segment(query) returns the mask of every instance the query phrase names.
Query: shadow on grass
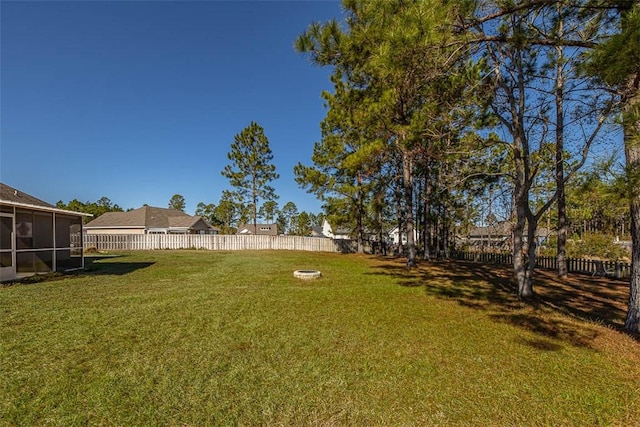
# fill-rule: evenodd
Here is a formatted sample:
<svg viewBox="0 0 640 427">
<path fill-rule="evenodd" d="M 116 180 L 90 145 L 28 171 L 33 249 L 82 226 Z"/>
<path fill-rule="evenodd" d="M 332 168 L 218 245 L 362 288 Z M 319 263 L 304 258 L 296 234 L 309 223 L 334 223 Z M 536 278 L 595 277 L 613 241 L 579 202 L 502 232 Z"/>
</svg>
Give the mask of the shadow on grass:
<svg viewBox="0 0 640 427">
<path fill-rule="evenodd" d="M 419 263 L 416 268 L 408 271 L 402 259 L 379 258 L 374 274 L 388 275 L 395 278 L 401 286 L 422 287 L 428 295 L 455 301 L 466 307 L 487 312 L 489 317 L 497 321 L 511 324 L 535 333 L 547 339 L 563 341 L 575 346 L 593 347 L 592 343 L 599 335 L 598 329 L 587 324 L 578 326 L 572 317 L 596 322 L 622 331 L 628 295 L 628 285 L 623 281 L 575 275 L 567 279 L 558 279 L 553 272 L 537 271 L 534 280 L 535 299 L 525 302 L 519 300 L 509 267 L 450 260 Z M 521 343 L 540 350 L 553 351 L 563 348 L 555 341 L 521 339 Z M 557 316 L 558 311 L 568 316 Z"/>
<path fill-rule="evenodd" d="M 85 269 L 73 270 L 65 272 L 54 272 L 42 274 L 36 274 L 22 278 L 2 283 L 0 287 L 5 288 L 17 285 L 27 285 L 60 280 L 70 277 L 80 277 L 94 275 L 125 275 L 137 270 L 149 267 L 156 263 L 152 262 L 111 262 L 101 263 L 100 260 L 107 259 L 112 259 L 116 256 L 97 256 L 85 258 Z"/>
<path fill-rule="evenodd" d="M 155 264 L 155 262 L 132 262 L 120 261 L 118 260 L 127 256 L 95 256 L 93 257 L 85 258 L 85 269 L 74 272 L 75 275 L 125 275 L 141 269 L 149 267 Z M 119 259 L 116 261 L 100 262 L 104 259 L 110 260 L 115 258 Z"/>
</svg>

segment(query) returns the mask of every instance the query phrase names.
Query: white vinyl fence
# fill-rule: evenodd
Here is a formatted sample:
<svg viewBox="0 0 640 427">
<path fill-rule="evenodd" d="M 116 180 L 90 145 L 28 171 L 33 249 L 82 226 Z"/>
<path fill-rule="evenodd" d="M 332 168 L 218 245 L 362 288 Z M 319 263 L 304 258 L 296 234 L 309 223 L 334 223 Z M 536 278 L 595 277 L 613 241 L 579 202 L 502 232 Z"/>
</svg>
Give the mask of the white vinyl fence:
<svg viewBox="0 0 640 427">
<path fill-rule="evenodd" d="M 91 249 L 102 251 L 177 249 L 198 249 L 232 251 L 237 250 L 292 250 L 326 252 L 340 252 L 344 251 L 343 247 L 338 247 L 332 239 L 315 237 L 285 236 L 237 235 L 209 235 L 187 234 L 103 235 L 84 234 L 84 250 Z"/>
</svg>

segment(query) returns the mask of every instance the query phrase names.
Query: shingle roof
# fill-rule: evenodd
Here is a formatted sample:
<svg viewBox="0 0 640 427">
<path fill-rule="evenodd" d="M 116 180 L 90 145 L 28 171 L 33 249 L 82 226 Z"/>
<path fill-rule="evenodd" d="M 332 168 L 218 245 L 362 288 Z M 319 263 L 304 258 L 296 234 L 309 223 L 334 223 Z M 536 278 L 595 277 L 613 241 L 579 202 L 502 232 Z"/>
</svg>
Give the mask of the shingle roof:
<svg viewBox="0 0 640 427">
<path fill-rule="evenodd" d="M 488 226 L 476 227 L 469 232 L 469 237 L 485 237 L 489 235 L 493 237 L 497 237 L 502 236 L 506 237 L 511 236 L 513 224 L 505 221 L 494 225 Z M 535 235 L 539 237 L 546 237 L 551 234 L 550 230 L 545 227 L 537 227 Z"/>
<path fill-rule="evenodd" d="M 55 208 L 55 206 L 28 194 L 22 192 L 14 188 L 0 182 L 0 200 L 15 203 L 44 207 L 51 208 Z"/>
<path fill-rule="evenodd" d="M 200 216 L 187 216 L 186 217 L 172 216 L 168 217 L 168 222 L 170 227 L 191 227 L 197 223 L 202 217 Z"/>
<path fill-rule="evenodd" d="M 156 228 L 183 227 L 189 228 L 202 218 L 199 216 L 191 216 L 179 210 L 146 206 L 127 212 L 107 212 L 85 225 L 85 228 L 102 228 L 123 227 Z"/>
<path fill-rule="evenodd" d="M 351 229 L 350 227 L 342 226 L 338 226 L 333 232 L 334 234 L 339 235 L 348 235 L 351 233 Z"/>
<path fill-rule="evenodd" d="M 486 236 L 490 235 L 495 237 L 500 236 L 510 236 L 512 231 L 512 225 L 507 222 L 502 222 L 494 225 L 477 227 L 469 231 L 469 236 L 473 237 L 476 236 Z"/>
<path fill-rule="evenodd" d="M 272 235 L 277 236 L 278 232 L 277 228 L 277 224 L 256 224 L 257 232 L 253 224 L 240 224 L 237 229 L 237 234 L 244 234 L 267 235 Z"/>
</svg>

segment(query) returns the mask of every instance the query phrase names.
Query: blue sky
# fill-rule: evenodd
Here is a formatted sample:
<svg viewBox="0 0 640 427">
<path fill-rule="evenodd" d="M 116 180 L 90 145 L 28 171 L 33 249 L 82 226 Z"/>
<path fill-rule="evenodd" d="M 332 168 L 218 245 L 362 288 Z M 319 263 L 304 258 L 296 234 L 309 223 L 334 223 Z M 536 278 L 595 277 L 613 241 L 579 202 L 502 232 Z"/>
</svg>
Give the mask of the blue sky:
<svg viewBox="0 0 640 427">
<path fill-rule="evenodd" d="M 185 196 L 188 213 L 194 213 L 197 202 L 218 203 L 222 190 L 231 188 L 220 172 L 229 161 L 226 156 L 234 137 L 253 120 L 262 126 L 270 142 L 280 179 L 274 182 L 281 206 L 291 200 L 302 210 L 320 213 L 321 203 L 294 183 L 293 166 L 300 161 L 309 165 L 314 141 L 320 140 L 320 122 L 326 114 L 320 92 L 331 89 L 329 70 L 316 67 L 293 49 L 294 40 L 312 22 L 342 17 L 338 1 L 93 1 L 4 1 L 0 2 L 1 73 L 0 78 L 0 181 L 51 203 L 70 200 L 95 201 L 104 195 L 125 209 L 148 205 L 164 207 L 175 193 Z"/>
</svg>

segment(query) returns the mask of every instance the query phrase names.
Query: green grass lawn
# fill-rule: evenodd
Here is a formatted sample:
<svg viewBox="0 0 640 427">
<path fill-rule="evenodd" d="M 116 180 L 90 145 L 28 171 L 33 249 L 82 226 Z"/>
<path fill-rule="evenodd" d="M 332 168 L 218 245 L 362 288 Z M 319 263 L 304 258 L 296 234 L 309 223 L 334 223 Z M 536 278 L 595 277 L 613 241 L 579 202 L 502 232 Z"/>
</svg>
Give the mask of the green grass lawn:
<svg viewBox="0 0 640 427">
<path fill-rule="evenodd" d="M 53 425 L 182 426 L 225 425 L 497 425 L 502 426 L 541 425 L 560 426 L 637 425 L 640 415 L 640 343 L 608 326 L 563 314 L 542 304 L 534 307 L 519 304 L 507 290 L 497 288 L 491 277 L 465 276 L 464 264 L 425 264 L 408 273 L 398 261 L 351 255 L 287 252 L 153 251 L 96 260 L 89 271 L 57 280 L 0 287 L 0 425 L 33 426 Z M 319 269 L 324 277 L 307 282 L 293 277 L 295 269 Z"/>
</svg>

